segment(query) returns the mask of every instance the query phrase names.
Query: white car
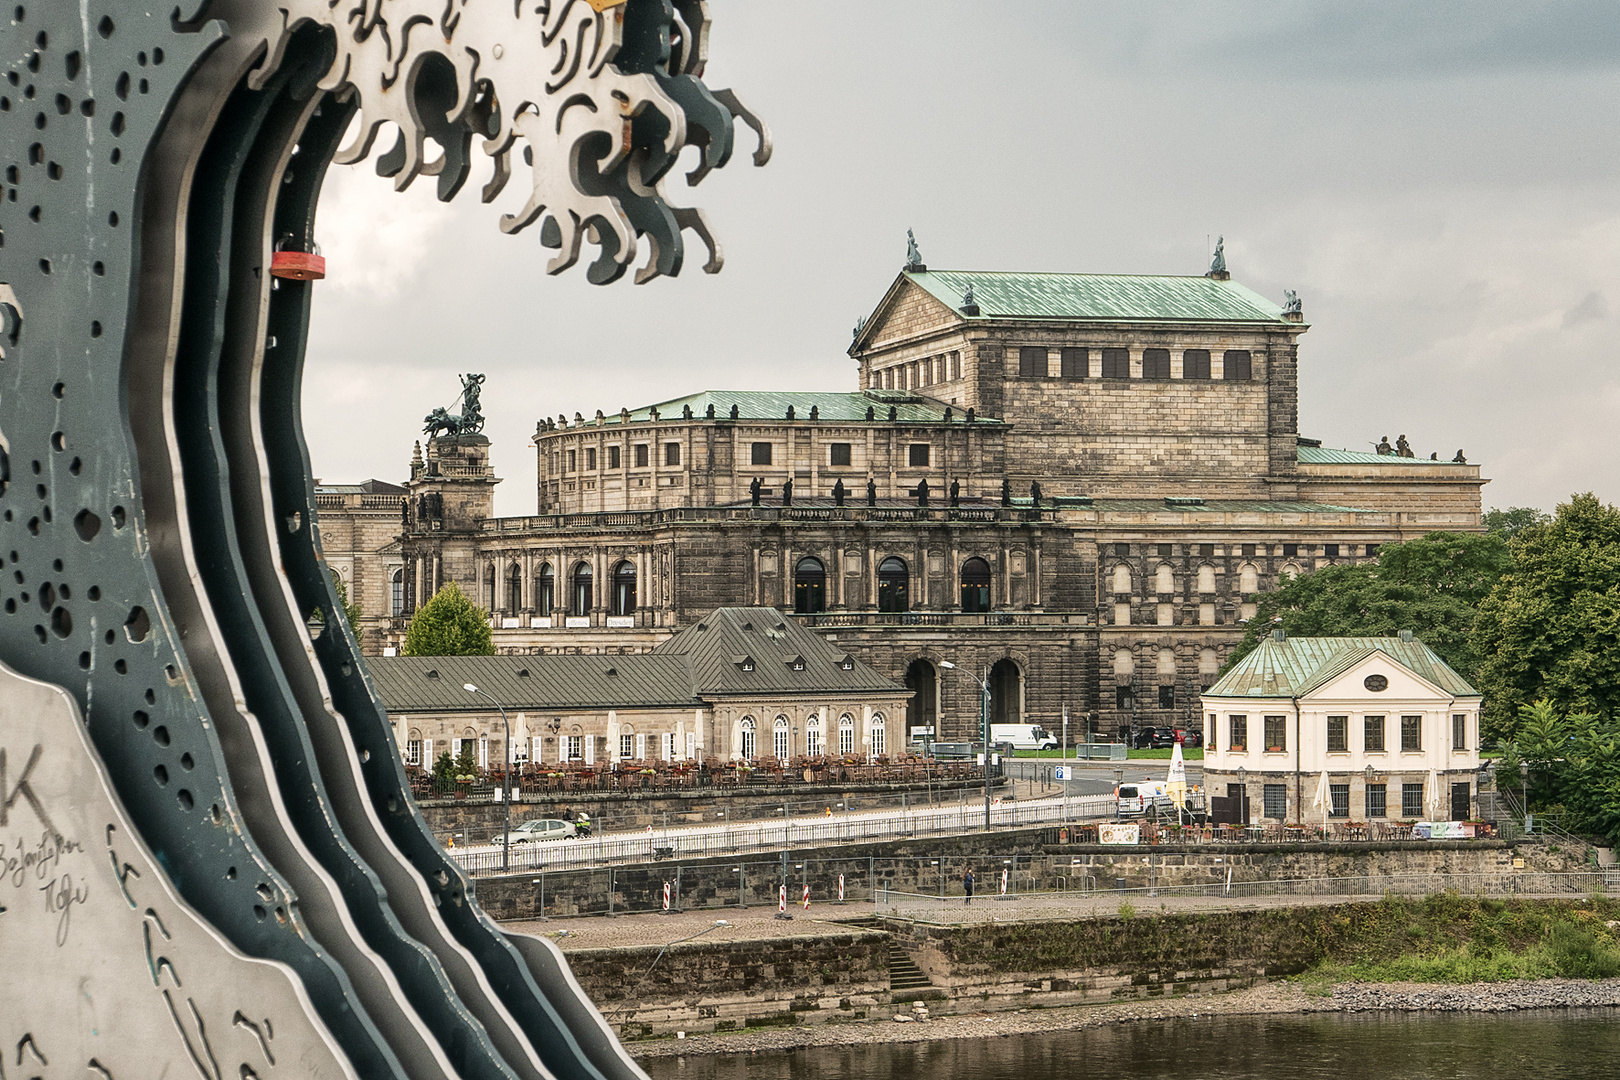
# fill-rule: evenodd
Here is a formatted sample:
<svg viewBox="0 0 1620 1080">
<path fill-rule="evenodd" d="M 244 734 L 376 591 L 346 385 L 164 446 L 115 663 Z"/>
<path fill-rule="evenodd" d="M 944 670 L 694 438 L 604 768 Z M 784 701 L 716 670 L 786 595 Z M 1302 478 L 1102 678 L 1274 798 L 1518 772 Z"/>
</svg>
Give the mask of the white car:
<svg viewBox="0 0 1620 1080">
<path fill-rule="evenodd" d="M 577 834 L 576 828 L 572 823 L 558 819 L 532 819 L 513 827 L 507 835 L 509 844 L 515 844 L 571 838 Z M 493 842 L 498 846 L 502 842 L 499 837 Z"/>
</svg>

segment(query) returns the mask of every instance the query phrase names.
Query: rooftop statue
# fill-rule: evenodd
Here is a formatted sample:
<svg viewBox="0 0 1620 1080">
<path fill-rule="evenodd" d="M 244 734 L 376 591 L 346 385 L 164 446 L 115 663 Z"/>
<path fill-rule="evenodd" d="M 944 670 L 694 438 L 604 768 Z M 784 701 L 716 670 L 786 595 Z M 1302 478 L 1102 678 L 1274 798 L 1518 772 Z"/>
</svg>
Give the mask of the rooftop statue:
<svg viewBox="0 0 1620 1080">
<path fill-rule="evenodd" d="M 1290 289 L 1285 291 L 1285 303 L 1282 310 L 1286 314 L 1302 314 L 1302 303 L 1296 291 Z"/>
<path fill-rule="evenodd" d="M 1224 237 L 1218 237 L 1210 267 L 1209 274 L 1214 275 L 1226 274 L 1228 270 L 1224 254 Z"/>
<path fill-rule="evenodd" d="M 912 230 L 907 229 L 907 241 L 906 270 L 921 270 L 926 269 Z"/>
<path fill-rule="evenodd" d="M 1375 451 L 1378 455 L 1385 456 L 1395 456 L 1396 451 L 1389 441 L 1385 434 L 1376 446 Z"/>
</svg>

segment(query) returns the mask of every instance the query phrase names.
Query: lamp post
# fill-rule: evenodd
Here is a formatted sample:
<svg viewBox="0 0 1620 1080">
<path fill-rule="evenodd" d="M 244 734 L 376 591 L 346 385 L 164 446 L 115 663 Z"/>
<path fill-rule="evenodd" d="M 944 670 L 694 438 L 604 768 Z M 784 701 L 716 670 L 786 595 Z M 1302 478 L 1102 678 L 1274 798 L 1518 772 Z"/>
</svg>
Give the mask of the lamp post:
<svg viewBox="0 0 1620 1080">
<path fill-rule="evenodd" d="M 991 799 L 989 783 L 990 773 L 990 743 L 989 710 L 990 691 L 987 682 L 949 661 L 941 660 L 940 667 L 950 670 L 962 670 L 964 674 L 978 684 L 981 691 L 980 699 L 981 709 L 981 737 L 984 750 L 984 829 L 988 832 L 991 828 Z"/>
<path fill-rule="evenodd" d="M 505 737 L 504 742 L 502 794 L 503 822 L 502 849 L 502 873 L 509 873 L 510 833 L 510 758 L 511 752 L 510 723 L 502 705 L 492 696 L 470 683 L 464 683 L 464 691 L 484 697 L 497 707 L 502 716 Z"/>
</svg>

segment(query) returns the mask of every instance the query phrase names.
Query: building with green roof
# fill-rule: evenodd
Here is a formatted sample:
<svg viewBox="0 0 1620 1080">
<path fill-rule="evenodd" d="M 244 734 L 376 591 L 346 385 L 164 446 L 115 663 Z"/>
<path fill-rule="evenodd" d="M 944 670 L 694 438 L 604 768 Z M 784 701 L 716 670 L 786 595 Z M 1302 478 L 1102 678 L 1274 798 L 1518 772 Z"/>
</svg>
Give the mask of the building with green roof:
<svg viewBox="0 0 1620 1080">
<path fill-rule="evenodd" d="M 659 402 L 612 397 L 536 423 L 536 512 L 512 519 L 492 516 L 493 469 L 482 436 L 433 438 L 413 464 L 390 606 L 367 643 L 375 651 L 401 640 L 411 609 L 452 579 L 490 611 L 498 650 L 582 655 L 650 651 L 719 607 L 774 608 L 911 691 L 907 726 L 961 739 L 978 725 L 978 677 L 990 685 L 994 720 L 1060 727 L 1062 713 L 1107 736 L 1145 724 L 1200 726 L 1199 700 L 1254 613 L 1257 594 L 1320 566 L 1376 559 L 1379 546 L 1440 529 L 1479 530 L 1481 474 L 1477 464 L 1325 448 L 1297 432 L 1297 379 L 1305 324 L 1301 304 L 1272 302 L 1217 271 L 1198 277 L 931 270 L 917 263 L 900 272 L 858 326 L 848 350 L 859 366 L 853 386 L 788 390 L 703 390 Z"/>
<path fill-rule="evenodd" d="M 1205 738 L 1204 779 L 1207 792 L 1231 799 L 1229 810 L 1248 822 L 1369 823 L 1374 826 L 1400 820 L 1467 821 L 1475 817 L 1481 695 L 1431 649 L 1406 631 L 1393 638 L 1339 637 L 1291 637 L 1277 629 L 1201 694 Z"/>
</svg>

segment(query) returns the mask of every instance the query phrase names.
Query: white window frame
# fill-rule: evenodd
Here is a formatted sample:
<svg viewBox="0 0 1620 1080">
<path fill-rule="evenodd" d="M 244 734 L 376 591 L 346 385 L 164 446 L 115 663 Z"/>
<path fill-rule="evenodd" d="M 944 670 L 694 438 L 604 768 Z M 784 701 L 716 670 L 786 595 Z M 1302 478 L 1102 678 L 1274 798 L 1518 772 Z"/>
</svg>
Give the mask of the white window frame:
<svg viewBox="0 0 1620 1080">
<path fill-rule="evenodd" d="M 812 757 L 821 756 L 824 752 L 822 737 L 821 721 L 817 716 L 811 716 L 806 723 L 806 754 Z"/>
<path fill-rule="evenodd" d="M 855 736 L 855 724 L 852 716 L 847 713 L 841 716 L 839 722 L 838 742 L 839 754 L 845 755 L 854 754 Z"/>
<path fill-rule="evenodd" d="M 772 745 L 773 755 L 779 760 L 787 760 L 791 755 L 791 735 L 789 721 L 785 715 L 779 715 L 773 723 L 773 738 Z"/>
</svg>

